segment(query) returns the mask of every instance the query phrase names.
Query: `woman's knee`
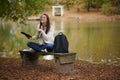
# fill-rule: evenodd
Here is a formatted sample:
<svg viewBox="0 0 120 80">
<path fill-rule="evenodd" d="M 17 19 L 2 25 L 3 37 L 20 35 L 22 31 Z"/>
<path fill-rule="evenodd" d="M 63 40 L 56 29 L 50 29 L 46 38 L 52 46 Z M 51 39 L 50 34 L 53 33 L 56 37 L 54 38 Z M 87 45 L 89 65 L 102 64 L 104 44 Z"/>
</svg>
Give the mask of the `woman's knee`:
<svg viewBox="0 0 120 80">
<path fill-rule="evenodd" d="M 46 46 L 48 52 L 52 52 L 53 50 L 53 44 L 47 44 L 47 48 Z"/>
</svg>

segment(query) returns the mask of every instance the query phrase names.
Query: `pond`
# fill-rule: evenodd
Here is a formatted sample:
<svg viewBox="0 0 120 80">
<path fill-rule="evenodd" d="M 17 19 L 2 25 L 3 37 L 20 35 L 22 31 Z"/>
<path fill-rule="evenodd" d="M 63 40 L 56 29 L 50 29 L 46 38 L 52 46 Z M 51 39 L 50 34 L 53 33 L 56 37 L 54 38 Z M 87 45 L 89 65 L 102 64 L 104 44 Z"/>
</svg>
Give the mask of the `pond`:
<svg viewBox="0 0 120 80">
<path fill-rule="evenodd" d="M 76 59 L 81 60 L 83 60 L 92 62 L 96 62 L 113 63 L 119 63 L 120 61 L 120 36 L 119 38 L 120 32 L 120 22 L 82 22 L 72 21 L 67 21 L 55 19 L 51 19 L 51 24 L 54 26 L 55 32 L 54 36 L 58 34 L 57 33 L 61 31 L 67 36 L 69 43 L 69 52 L 76 52 L 77 54 Z M 38 21 L 27 21 L 26 25 L 21 24 L 9 21 L 7 22 L 2 22 L 1 20 L 0 25 L 0 37 L 1 35 L 0 42 L 0 56 L 3 57 L 7 57 L 9 58 L 14 57 L 18 58 L 19 57 L 19 53 L 18 51 L 25 48 L 28 48 L 26 44 L 30 40 L 20 33 L 22 31 L 26 32 L 32 35 L 34 35 L 36 26 L 40 22 Z M 34 40 L 34 42 L 38 42 L 40 40 Z"/>
</svg>

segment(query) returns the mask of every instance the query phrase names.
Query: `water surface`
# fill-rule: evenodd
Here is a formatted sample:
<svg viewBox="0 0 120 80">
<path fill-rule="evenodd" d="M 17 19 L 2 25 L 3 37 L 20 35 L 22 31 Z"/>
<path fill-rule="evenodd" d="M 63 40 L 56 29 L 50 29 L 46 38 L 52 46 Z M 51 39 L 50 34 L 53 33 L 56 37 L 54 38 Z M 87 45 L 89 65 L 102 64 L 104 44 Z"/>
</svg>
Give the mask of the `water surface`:
<svg viewBox="0 0 120 80">
<path fill-rule="evenodd" d="M 115 63 L 119 63 L 120 59 L 120 36 L 119 38 L 120 32 L 120 22 L 85 22 L 68 21 L 56 20 L 52 19 L 51 22 L 55 30 L 55 32 L 54 36 L 57 35 L 58 32 L 62 31 L 67 37 L 69 41 L 69 51 L 72 52 L 76 52 L 77 54 L 76 58 L 79 60 L 84 60 L 94 62 L 100 62 Z M 23 35 L 19 32 L 23 31 L 28 33 L 32 35 L 34 35 L 36 26 L 40 22 L 38 21 L 27 21 L 27 25 L 19 24 L 14 22 L 10 22 L 10 21 L 8 22 L 1 22 L 0 25 L 0 37 L 1 35 L 0 42 L 0 56 L 5 57 L 19 57 L 19 53 L 18 51 L 22 49 L 27 48 L 26 43 L 31 40 L 29 40 Z M 39 40 L 35 40 L 34 42 L 39 42 Z"/>
</svg>

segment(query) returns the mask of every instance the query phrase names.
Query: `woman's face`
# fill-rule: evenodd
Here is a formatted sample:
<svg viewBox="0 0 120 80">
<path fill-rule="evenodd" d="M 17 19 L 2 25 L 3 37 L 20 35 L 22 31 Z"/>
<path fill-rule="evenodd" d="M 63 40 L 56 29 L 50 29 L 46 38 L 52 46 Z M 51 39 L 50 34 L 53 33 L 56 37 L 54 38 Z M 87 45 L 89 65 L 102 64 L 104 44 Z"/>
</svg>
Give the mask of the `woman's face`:
<svg viewBox="0 0 120 80">
<path fill-rule="evenodd" d="M 44 15 L 42 15 L 40 19 L 41 23 L 46 23 L 47 21 L 47 17 Z"/>
</svg>

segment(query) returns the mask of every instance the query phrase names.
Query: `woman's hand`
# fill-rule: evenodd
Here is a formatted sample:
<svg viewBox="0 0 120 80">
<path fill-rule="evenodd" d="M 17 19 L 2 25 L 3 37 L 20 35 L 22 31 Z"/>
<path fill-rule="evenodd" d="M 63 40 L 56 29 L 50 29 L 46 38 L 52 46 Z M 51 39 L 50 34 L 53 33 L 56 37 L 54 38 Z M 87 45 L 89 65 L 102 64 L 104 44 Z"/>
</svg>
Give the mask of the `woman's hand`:
<svg viewBox="0 0 120 80">
<path fill-rule="evenodd" d="M 35 31 L 39 32 L 43 32 L 43 30 L 42 29 L 38 29 Z"/>
</svg>

